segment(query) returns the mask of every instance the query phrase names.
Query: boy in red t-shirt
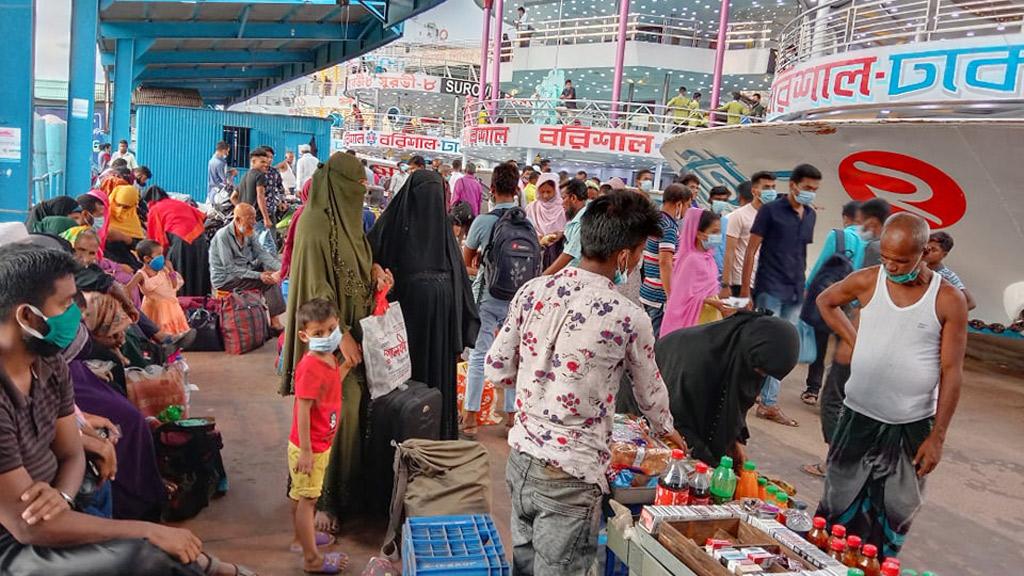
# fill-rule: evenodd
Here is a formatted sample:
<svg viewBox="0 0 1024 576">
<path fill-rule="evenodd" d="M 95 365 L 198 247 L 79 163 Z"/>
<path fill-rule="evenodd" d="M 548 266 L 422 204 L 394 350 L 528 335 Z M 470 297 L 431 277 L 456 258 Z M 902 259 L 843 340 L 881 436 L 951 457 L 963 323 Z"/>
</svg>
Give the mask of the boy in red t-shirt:
<svg viewBox="0 0 1024 576">
<path fill-rule="evenodd" d="M 308 573 L 336 574 L 346 567 L 347 557 L 340 553 L 321 554 L 316 546 L 330 544 L 330 537 L 316 533 L 314 524 L 315 504 L 320 495 L 332 444 L 339 422 L 342 400 L 341 383 L 351 367 L 348 363 L 340 362 L 335 354 L 339 349 L 341 335 L 336 309 L 332 303 L 324 299 L 312 299 L 298 308 L 297 319 L 300 339 L 308 345 L 309 350 L 300 361 L 295 372 L 295 396 L 292 427 L 289 440 L 288 457 L 291 482 L 289 496 L 293 502 L 295 538 L 304 555 L 303 570 Z"/>
</svg>

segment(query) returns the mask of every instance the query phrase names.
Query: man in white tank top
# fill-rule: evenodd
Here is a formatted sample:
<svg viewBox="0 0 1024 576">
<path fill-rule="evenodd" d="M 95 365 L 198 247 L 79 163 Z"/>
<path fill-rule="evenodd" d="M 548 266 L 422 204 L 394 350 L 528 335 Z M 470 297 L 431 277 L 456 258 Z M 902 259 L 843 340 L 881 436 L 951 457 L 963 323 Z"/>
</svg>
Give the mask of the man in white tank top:
<svg viewBox="0 0 1024 576">
<path fill-rule="evenodd" d="M 881 265 L 857 271 L 825 290 L 816 300 L 823 317 L 841 340 L 837 356 L 852 354 L 851 373 L 847 383 L 845 406 L 831 442 L 827 463 L 825 488 L 818 512 L 831 523 L 845 524 L 849 534 L 859 535 L 865 543 L 876 544 L 882 557 L 897 556 L 921 502 L 925 476 L 934 470 L 941 458 L 944 440 L 959 399 L 966 343 L 967 309 L 962 293 L 928 268 L 922 260 L 929 237 L 928 223 L 916 215 L 900 212 L 887 219 L 881 238 Z M 856 328 L 840 308 L 857 299 L 862 305 L 859 324 Z"/>
</svg>

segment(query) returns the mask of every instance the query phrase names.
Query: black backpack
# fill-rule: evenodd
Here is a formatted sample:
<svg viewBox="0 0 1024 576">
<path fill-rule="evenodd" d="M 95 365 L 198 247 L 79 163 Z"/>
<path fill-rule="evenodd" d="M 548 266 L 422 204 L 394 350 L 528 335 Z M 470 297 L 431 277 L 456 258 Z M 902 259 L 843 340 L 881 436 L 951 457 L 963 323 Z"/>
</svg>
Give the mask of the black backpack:
<svg viewBox="0 0 1024 576">
<path fill-rule="evenodd" d="M 817 331 L 831 331 L 822 317 L 816 303 L 817 297 L 826 289 L 833 284 L 842 280 L 854 271 L 852 260 L 852 252 L 848 252 L 845 245 L 845 230 L 835 229 L 835 252 L 824 262 L 810 282 L 801 311 L 800 318 Z"/>
<path fill-rule="evenodd" d="M 489 241 L 482 255 L 484 280 L 491 296 L 497 299 L 507 301 L 511 300 L 519 288 L 528 281 L 540 275 L 542 271 L 542 253 L 535 230 L 522 209 L 515 207 L 496 210 L 490 213 L 499 218 L 492 228 Z"/>
</svg>

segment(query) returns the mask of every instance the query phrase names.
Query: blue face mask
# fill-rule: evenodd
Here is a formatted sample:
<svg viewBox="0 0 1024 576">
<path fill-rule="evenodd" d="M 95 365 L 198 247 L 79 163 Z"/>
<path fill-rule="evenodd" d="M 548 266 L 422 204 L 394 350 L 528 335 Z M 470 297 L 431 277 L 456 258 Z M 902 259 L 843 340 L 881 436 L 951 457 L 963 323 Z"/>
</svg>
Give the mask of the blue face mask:
<svg viewBox="0 0 1024 576">
<path fill-rule="evenodd" d="M 649 180 L 645 180 L 640 183 L 640 188 L 645 192 L 650 192 L 653 188 L 653 181 Z"/>
<path fill-rule="evenodd" d="M 911 272 L 904 274 L 894 275 L 886 271 L 886 274 L 889 280 L 897 284 L 906 284 L 915 281 L 919 275 L 920 269 L 916 266 Z"/>
<path fill-rule="evenodd" d="M 816 197 L 816 193 L 811 191 L 799 190 L 796 196 L 796 201 L 800 204 L 806 206 L 812 205 Z"/>
<path fill-rule="evenodd" d="M 720 215 L 728 211 L 731 206 L 730 202 L 716 200 L 712 202 L 712 212 Z"/>
<path fill-rule="evenodd" d="M 716 247 L 721 244 L 722 239 L 720 234 L 716 234 L 714 235 L 708 236 L 708 238 L 702 241 L 702 245 L 704 246 L 705 250 L 710 250 Z"/>
<path fill-rule="evenodd" d="M 165 266 L 165 258 L 162 254 L 151 259 L 148 265 L 153 271 L 158 272 L 162 270 Z"/>
<path fill-rule="evenodd" d="M 105 219 L 104 216 L 97 216 L 99 217 L 94 217 L 92 227 L 95 231 L 99 231 L 103 228 Z"/>
<path fill-rule="evenodd" d="M 778 195 L 775 189 L 768 188 L 761 190 L 760 195 L 761 202 L 766 204 L 771 202 L 775 200 Z"/>
<path fill-rule="evenodd" d="M 336 327 L 332 333 L 326 337 L 310 337 L 308 345 L 310 351 L 324 353 L 331 353 L 338 349 L 342 339 L 342 334 L 340 328 Z"/>
</svg>

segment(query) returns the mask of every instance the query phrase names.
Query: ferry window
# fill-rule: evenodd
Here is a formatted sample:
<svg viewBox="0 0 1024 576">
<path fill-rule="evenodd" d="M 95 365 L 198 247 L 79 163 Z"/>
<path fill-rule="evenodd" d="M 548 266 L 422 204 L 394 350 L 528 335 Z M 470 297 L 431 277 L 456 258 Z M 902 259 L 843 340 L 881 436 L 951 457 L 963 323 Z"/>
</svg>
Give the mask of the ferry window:
<svg viewBox="0 0 1024 576">
<path fill-rule="evenodd" d="M 251 129 L 246 127 L 223 126 L 223 140 L 229 144 L 230 148 L 229 156 L 227 160 L 229 167 L 238 168 L 249 168 L 250 140 L 250 135 Z"/>
</svg>

